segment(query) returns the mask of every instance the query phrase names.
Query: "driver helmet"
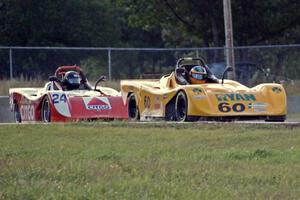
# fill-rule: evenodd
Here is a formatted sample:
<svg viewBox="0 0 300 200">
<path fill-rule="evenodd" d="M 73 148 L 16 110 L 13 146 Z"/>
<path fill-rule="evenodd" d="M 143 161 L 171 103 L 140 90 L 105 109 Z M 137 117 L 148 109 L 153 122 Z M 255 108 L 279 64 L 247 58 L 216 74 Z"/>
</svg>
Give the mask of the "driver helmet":
<svg viewBox="0 0 300 200">
<path fill-rule="evenodd" d="M 64 83 L 65 85 L 67 90 L 69 90 L 78 89 L 80 85 L 81 81 L 81 78 L 79 74 L 75 71 L 69 71 L 65 73 L 64 79 Z"/>
<path fill-rule="evenodd" d="M 191 84 L 202 84 L 206 82 L 207 74 L 207 72 L 205 68 L 201 66 L 194 66 L 190 71 L 189 76 L 190 74 L 190 80 Z"/>
</svg>

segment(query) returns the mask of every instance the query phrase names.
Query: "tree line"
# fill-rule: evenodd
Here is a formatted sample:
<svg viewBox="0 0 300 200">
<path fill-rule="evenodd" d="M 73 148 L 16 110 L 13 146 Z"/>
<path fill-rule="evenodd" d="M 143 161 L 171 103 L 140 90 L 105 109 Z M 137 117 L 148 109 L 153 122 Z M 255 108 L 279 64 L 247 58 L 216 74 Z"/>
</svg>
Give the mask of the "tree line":
<svg viewBox="0 0 300 200">
<path fill-rule="evenodd" d="M 223 0 L 184 0 L 180 1 L 174 0 L 44 0 L 40 1 L 32 0 L 2 0 L 0 4 L 0 46 L 38 46 L 79 47 L 157 47 L 161 48 L 168 47 L 215 47 L 224 46 Z M 300 43 L 300 0 L 232 0 L 232 7 L 234 46 L 274 44 L 291 44 Z M 143 60 L 142 55 L 136 55 L 137 59 Z M 281 52 L 279 56 L 285 57 Z M 31 65 L 26 61 L 25 65 Z M 1 52 L 3 58 L 5 53 Z"/>
<path fill-rule="evenodd" d="M 5 46 L 97 46 L 124 47 L 196 47 L 203 46 L 207 47 L 218 46 L 224 46 L 223 4 L 222 0 L 184 0 L 180 1 L 174 0 L 44 0 L 40 1 L 32 0 L 2 0 L 0 4 L 0 45 Z M 234 44 L 240 46 L 246 45 L 300 43 L 300 0 L 232 0 L 232 9 L 234 36 Z"/>
</svg>

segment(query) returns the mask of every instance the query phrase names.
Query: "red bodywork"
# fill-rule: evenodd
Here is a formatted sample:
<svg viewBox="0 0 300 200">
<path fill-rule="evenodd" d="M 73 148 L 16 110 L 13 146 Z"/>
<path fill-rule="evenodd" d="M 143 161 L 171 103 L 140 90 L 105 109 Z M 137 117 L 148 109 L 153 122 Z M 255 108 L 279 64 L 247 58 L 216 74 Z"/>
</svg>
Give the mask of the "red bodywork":
<svg viewBox="0 0 300 200">
<path fill-rule="evenodd" d="M 127 105 L 123 101 L 121 95 L 112 95 L 101 92 L 91 90 L 69 91 L 64 91 L 61 89 L 51 89 L 54 83 L 53 81 L 46 84 L 44 89 L 40 88 L 14 88 L 10 90 L 10 103 L 12 111 L 15 109 L 15 104 L 18 107 L 22 121 L 42 121 L 42 105 L 45 99 L 48 98 L 50 104 L 51 122 L 56 122 L 73 121 L 95 119 L 128 119 L 128 114 Z M 81 80 L 86 81 L 86 80 L 80 68 L 76 66 L 65 66 L 57 69 L 55 75 L 62 74 L 67 70 L 74 70 L 79 71 L 84 78 Z"/>
<path fill-rule="evenodd" d="M 102 102 L 96 97 L 91 98 L 90 103 L 91 104 L 85 104 L 83 98 L 87 98 L 85 97 L 72 97 L 68 98 L 68 104 L 70 111 L 70 113 L 71 117 L 65 117 L 60 114 L 54 106 L 51 107 L 51 121 L 64 121 L 68 120 L 89 119 L 127 119 L 128 117 L 127 105 L 124 104 L 122 98 L 120 97 L 108 96 L 110 97 L 106 97 L 110 104 L 110 105 L 111 106 L 106 109 L 98 109 L 108 104 L 106 104 Z M 104 96 L 100 97 L 103 98 Z M 53 100 L 52 103 L 53 105 Z"/>
</svg>

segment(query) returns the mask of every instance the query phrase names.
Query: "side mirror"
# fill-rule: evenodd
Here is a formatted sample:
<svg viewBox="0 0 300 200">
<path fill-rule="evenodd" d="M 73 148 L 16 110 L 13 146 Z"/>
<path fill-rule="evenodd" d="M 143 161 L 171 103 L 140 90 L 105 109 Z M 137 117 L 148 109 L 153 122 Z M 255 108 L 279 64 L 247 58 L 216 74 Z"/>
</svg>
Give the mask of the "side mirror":
<svg viewBox="0 0 300 200">
<path fill-rule="evenodd" d="M 227 66 L 224 71 L 222 77 L 222 85 L 224 82 L 225 74 L 230 71 L 233 71 L 233 68 L 231 66 Z"/>
<path fill-rule="evenodd" d="M 106 81 L 106 76 L 101 76 L 96 82 L 94 88 L 95 92 L 96 91 L 98 90 L 96 89 L 98 84 L 103 81 Z"/>
<path fill-rule="evenodd" d="M 50 76 L 49 79 L 49 81 L 53 81 L 58 82 L 59 81 L 57 77 L 55 76 Z"/>
<path fill-rule="evenodd" d="M 100 79 L 102 81 L 106 81 L 106 79 L 107 81 L 106 76 L 101 76 Z"/>
</svg>

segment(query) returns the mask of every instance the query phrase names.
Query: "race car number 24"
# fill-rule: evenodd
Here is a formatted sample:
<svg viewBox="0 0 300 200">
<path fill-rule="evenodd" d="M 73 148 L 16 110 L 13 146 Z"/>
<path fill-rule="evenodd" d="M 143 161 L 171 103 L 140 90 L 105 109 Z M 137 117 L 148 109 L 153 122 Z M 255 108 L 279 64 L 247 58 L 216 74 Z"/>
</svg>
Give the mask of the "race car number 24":
<svg viewBox="0 0 300 200">
<path fill-rule="evenodd" d="M 230 112 L 231 110 L 235 112 L 243 112 L 245 109 L 245 105 L 241 103 L 237 103 L 232 105 L 232 107 L 227 103 L 220 103 L 218 106 L 219 111 L 223 112 L 227 113 L 225 112 Z"/>
<path fill-rule="evenodd" d="M 54 93 L 56 94 L 52 94 L 53 105 L 54 104 L 61 102 L 65 102 L 64 103 L 67 101 L 67 98 L 65 94 L 60 94 Z"/>
</svg>

